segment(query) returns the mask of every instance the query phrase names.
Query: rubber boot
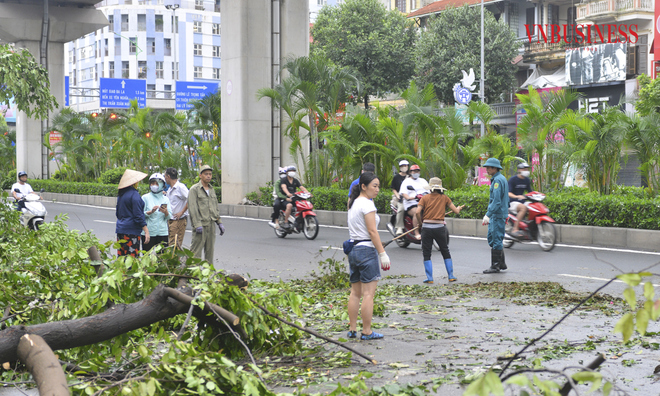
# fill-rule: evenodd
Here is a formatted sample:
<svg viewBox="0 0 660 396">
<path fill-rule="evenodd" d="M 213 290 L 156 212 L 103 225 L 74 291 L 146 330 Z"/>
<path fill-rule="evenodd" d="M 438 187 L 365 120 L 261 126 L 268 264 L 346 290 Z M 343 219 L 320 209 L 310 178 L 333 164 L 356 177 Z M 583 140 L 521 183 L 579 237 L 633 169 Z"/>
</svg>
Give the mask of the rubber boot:
<svg viewBox="0 0 660 396">
<path fill-rule="evenodd" d="M 454 276 L 453 271 L 453 263 L 451 258 L 447 259 L 444 259 L 445 266 L 448 274 L 448 281 L 450 282 L 454 282 L 457 280 Z"/>
<path fill-rule="evenodd" d="M 428 284 L 432 284 L 434 283 L 433 278 L 433 269 L 432 262 L 431 260 L 428 260 L 424 261 L 425 272 L 426 272 L 427 279 L 422 282 Z"/>
<path fill-rule="evenodd" d="M 508 268 L 505 262 L 505 259 L 504 250 L 500 250 L 502 251 L 499 251 L 499 259 L 500 257 L 499 264 L 499 269 L 501 270 L 505 270 Z"/>
<path fill-rule="evenodd" d="M 496 273 L 500 272 L 499 264 L 499 252 L 502 252 L 492 249 L 491 250 L 491 267 L 483 271 L 483 273 Z"/>
</svg>

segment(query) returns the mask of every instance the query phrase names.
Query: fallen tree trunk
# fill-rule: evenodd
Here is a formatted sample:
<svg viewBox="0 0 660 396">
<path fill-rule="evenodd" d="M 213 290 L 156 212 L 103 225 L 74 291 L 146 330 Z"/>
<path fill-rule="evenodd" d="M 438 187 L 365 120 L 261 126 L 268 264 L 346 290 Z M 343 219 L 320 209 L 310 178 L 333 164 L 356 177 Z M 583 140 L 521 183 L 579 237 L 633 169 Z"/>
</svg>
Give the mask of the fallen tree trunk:
<svg viewBox="0 0 660 396">
<path fill-rule="evenodd" d="M 44 323 L 27 327 L 23 326 L 12 326 L 0 332 L 0 362 L 9 362 L 16 361 L 18 357 L 17 352 L 20 338 L 27 334 L 40 335 L 52 350 L 62 350 L 102 342 L 123 334 L 175 316 L 187 312 L 189 305 L 169 298 L 164 285 L 159 285 L 142 301 L 126 305 L 116 305 L 101 314 L 79 319 L 65 321 Z"/>
<path fill-rule="evenodd" d="M 20 338 L 17 351 L 19 360 L 24 363 L 29 371 L 32 375 L 39 391 L 39 395 L 58 396 L 69 396 L 70 392 L 68 386 L 66 377 L 57 358 L 51 349 L 41 336 L 30 334 L 26 334 Z"/>
</svg>

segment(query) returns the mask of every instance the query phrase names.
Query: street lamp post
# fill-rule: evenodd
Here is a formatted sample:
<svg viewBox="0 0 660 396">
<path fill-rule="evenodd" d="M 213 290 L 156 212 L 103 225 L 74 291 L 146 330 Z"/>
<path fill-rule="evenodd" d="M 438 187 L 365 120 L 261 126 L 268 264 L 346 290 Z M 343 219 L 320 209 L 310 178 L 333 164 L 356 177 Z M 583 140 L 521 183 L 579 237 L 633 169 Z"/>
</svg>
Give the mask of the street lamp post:
<svg viewBox="0 0 660 396">
<path fill-rule="evenodd" d="M 178 80 L 179 74 L 178 69 L 179 69 L 177 53 L 176 52 L 177 47 L 176 43 L 178 30 L 178 22 L 176 19 L 176 10 L 181 6 L 178 4 L 165 5 L 165 9 L 172 10 L 173 20 L 173 56 L 174 60 L 173 64 L 174 68 L 174 81 Z"/>
<path fill-rule="evenodd" d="M 484 0 L 481 0 L 481 50 L 480 57 L 481 55 L 480 76 L 480 98 L 482 102 L 485 102 L 484 94 L 485 94 L 484 84 L 485 80 L 484 73 L 484 16 Z M 481 126 L 481 137 L 483 137 L 485 132 L 485 125 L 482 119 Z"/>
</svg>

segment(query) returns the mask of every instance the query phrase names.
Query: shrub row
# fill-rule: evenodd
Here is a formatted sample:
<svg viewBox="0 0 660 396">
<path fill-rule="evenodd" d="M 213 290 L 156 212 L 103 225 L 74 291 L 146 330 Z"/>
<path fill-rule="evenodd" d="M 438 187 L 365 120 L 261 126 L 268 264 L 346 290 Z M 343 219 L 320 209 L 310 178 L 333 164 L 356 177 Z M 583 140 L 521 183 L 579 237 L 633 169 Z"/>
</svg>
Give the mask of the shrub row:
<svg viewBox="0 0 660 396">
<path fill-rule="evenodd" d="M 54 180 L 45 180 L 31 179 L 28 182 L 36 192 L 43 188 L 46 192 L 69 194 L 89 195 L 108 196 L 113 197 L 118 195 L 117 184 L 84 183 L 78 182 L 65 182 Z M 149 188 L 147 183 L 139 183 L 138 190 L 140 194 L 145 194 L 149 192 Z M 220 203 L 221 197 L 221 187 L 213 187 Z M 11 184 L 10 186 L 5 189 L 11 188 Z"/>
<path fill-rule="evenodd" d="M 644 189 L 633 187 L 619 187 L 610 195 L 600 195 L 582 188 L 569 188 L 556 192 L 548 193 L 544 204 L 548 206 L 551 216 L 556 222 L 561 224 L 660 230 L 660 198 L 648 197 Z M 486 213 L 489 196 L 489 186 L 471 187 L 446 192 L 456 206 L 465 205 L 460 215 L 452 217 L 480 219 Z M 312 202 L 316 210 L 346 211 L 348 190 L 330 187 L 314 187 L 309 189 L 313 195 Z M 256 205 L 271 206 L 273 201 L 271 184 L 256 191 L 246 197 Z M 380 191 L 375 203 L 379 213 L 390 213 L 391 190 L 386 189 Z"/>
</svg>

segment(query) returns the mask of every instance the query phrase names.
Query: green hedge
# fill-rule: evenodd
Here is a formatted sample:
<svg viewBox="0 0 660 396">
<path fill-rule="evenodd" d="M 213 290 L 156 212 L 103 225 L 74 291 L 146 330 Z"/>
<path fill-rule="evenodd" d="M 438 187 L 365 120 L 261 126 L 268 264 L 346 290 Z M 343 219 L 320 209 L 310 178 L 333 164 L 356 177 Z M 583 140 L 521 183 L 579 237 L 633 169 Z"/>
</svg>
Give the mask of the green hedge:
<svg viewBox="0 0 660 396">
<path fill-rule="evenodd" d="M 45 180 L 33 179 L 28 181 L 28 182 L 36 192 L 43 188 L 47 192 L 69 194 L 90 195 L 107 196 L 116 197 L 118 192 L 116 184 L 84 183 L 74 182 L 65 182 L 53 180 Z M 139 184 L 138 189 L 140 194 L 145 194 L 149 192 L 149 186 L 144 182 Z M 219 202 L 221 202 L 221 187 L 213 187 L 216 193 Z"/>
<path fill-rule="evenodd" d="M 549 208 L 551 217 L 558 223 L 563 224 L 660 230 L 660 197 L 648 197 L 645 189 L 633 187 L 619 187 L 610 195 L 600 195 L 582 188 L 567 188 L 558 192 L 549 192 L 544 203 Z M 471 187 L 446 192 L 456 206 L 465 205 L 460 215 L 451 217 L 479 219 L 487 212 L 489 186 Z M 311 200 L 316 210 L 346 211 L 348 189 L 313 187 L 309 190 L 314 195 Z M 248 195 L 248 199 L 259 205 L 272 206 L 272 185 L 260 188 L 259 193 L 254 192 Z M 379 213 L 390 213 L 391 191 L 382 189 L 375 201 Z"/>
</svg>

